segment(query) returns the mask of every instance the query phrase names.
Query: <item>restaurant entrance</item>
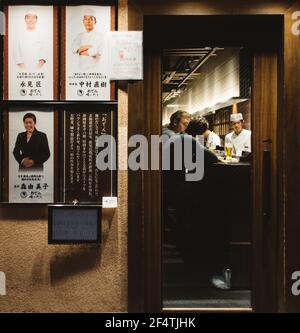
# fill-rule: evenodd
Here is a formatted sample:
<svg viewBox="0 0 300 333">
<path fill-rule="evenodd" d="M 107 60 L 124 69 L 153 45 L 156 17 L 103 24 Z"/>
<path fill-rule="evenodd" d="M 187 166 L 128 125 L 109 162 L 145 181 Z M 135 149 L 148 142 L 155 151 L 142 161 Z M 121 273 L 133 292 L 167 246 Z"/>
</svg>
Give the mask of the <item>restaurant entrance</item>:
<svg viewBox="0 0 300 333">
<path fill-rule="evenodd" d="M 234 221 L 236 211 L 239 210 L 239 218 L 249 221 L 248 234 L 234 245 L 235 261 L 244 262 L 244 271 L 250 274 L 247 282 L 251 291 L 248 302 L 241 306 L 227 304 L 215 307 L 212 303 L 176 303 L 164 302 L 164 277 L 165 269 L 163 265 L 164 251 L 164 201 L 162 171 L 144 171 L 144 194 L 142 200 L 144 221 L 143 238 L 144 250 L 143 255 L 145 271 L 145 307 L 147 311 L 175 310 L 218 311 L 277 311 L 278 253 L 280 245 L 277 241 L 280 231 L 277 218 L 278 182 L 277 176 L 280 166 L 280 151 L 281 143 L 279 133 L 281 97 L 281 57 L 283 18 L 279 15 L 236 15 L 216 16 L 144 16 L 144 38 L 145 60 L 143 132 L 149 139 L 152 134 L 161 134 L 163 122 L 163 52 L 175 50 L 191 54 L 196 50 L 227 50 L 235 52 L 246 55 L 249 67 L 249 90 L 244 93 L 248 96 L 230 96 L 234 98 L 247 98 L 250 111 L 249 125 L 252 131 L 251 148 L 251 166 L 244 175 L 236 177 L 233 186 L 243 186 L 250 191 L 244 195 L 240 206 L 241 198 L 230 195 L 226 198 L 220 193 L 227 194 L 221 186 L 228 186 L 234 195 L 234 191 L 230 186 L 230 181 L 225 185 L 220 182 L 215 184 L 216 202 L 210 209 L 218 210 L 218 201 L 227 199 L 227 205 L 233 204 L 220 219 L 220 223 L 231 224 L 238 228 L 241 221 Z M 231 113 L 239 113 L 232 109 L 238 104 L 233 100 L 231 104 Z M 220 170 L 215 170 L 216 176 L 220 176 Z M 221 103 L 220 109 L 228 107 Z M 245 281 L 245 276 L 240 279 Z M 216 88 L 212 86 L 208 89 Z"/>
<path fill-rule="evenodd" d="M 198 155 L 199 161 L 204 145 L 204 174 L 202 179 L 191 181 L 185 179 L 187 166 L 182 170 L 162 170 L 162 266 L 163 306 L 167 308 L 227 308 L 250 309 L 252 292 L 252 236 L 251 201 L 252 150 L 251 143 L 256 137 L 252 130 L 251 113 L 252 69 L 253 53 L 245 47 L 207 47 L 164 49 L 162 57 L 162 134 L 167 135 L 169 142 L 163 145 L 162 158 L 168 158 L 169 144 L 174 146 L 173 158 L 175 159 L 175 145 L 189 142 L 199 149 Z M 184 159 L 183 155 L 176 158 Z"/>
</svg>

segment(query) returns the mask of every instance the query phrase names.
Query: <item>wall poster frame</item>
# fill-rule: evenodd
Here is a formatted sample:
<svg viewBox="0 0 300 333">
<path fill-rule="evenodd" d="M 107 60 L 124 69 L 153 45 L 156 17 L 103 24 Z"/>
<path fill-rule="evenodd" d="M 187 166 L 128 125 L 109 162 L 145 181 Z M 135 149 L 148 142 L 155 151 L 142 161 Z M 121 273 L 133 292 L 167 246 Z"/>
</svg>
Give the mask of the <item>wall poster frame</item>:
<svg viewBox="0 0 300 333">
<path fill-rule="evenodd" d="M 81 203 L 102 203 L 102 195 L 117 196 L 117 171 L 100 171 L 99 182 L 98 197 L 81 196 L 71 193 L 70 187 L 66 190 L 64 186 L 66 180 L 65 173 L 65 161 L 67 149 L 65 145 L 70 128 L 66 128 L 66 115 L 73 114 L 79 115 L 81 120 L 92 118 L 92 125 L 95 132 L 92 137 L 93 141 L 98 134 L 111 134 L 116 140 L 117 128 L 117 82 L 109 82 L 109 93 L 110 99 L 106 100 L 98 99 L 78 99 L 66 100 L 65 88 L 64 84 L 66 72 L 65 63 L 66 29 L 65 22 L 66 6 L 72 7 L 81 6 L 87 15 L 89 10 L 97 9 L 96 6 L 110 8 L 108 21 L 112 32 L 117 29 L 117 20 L 116 15 L 117 1 L 102 1 L 104 2 L 82 0 L 64 1 L 55 0 L 51 1 L 45 0 L 41 6 L 40 1 L 1 1 L 1 9 L 6 15 L 6 32 L 11 33 L 12 26 L 10 25 L 9 6 L 19 13 L 14 19 L 19 21 L 19 28 L 29 29 L 31 24 L 43 32 L 42 22 L 47 18 L 46 6 L 52 9 L 48 11 L 52 13 L 54 18 L 48 17 L 48 25 L 52 23 L 52 35 L 53 52 L 51 56 L 53 60 L 53 85 L 51 85 L 52 93 L 50 97 L 39 92 L 37 96 L 25 93 L 26 97 L 21 94 L 21 88 L 39 88 L 44 82 L 37 82 L 40 78 L 26 78 L 25 86 L 20 80 L 17 91 L 20 95 L 10 94 L 9 80 L 12 76 L 9 72 L 13 64 L 21 70 L 21 66 L 13 62 L 17 48 L 13 45 L 17 43 L 22 50 L 22 46 L 14 33 L 14 42 L 9 40 L 9 34 L 1 36 L 0 51 L 3 55 L 0 61 L 1 80 L 0 85 L 3 92 L 0 101 L 1 118 L 0 129 L 3 139 L 0 148 L 1 161 L 0 204 L 14 204 L 21 203 L 12 194 L 13 190 L 17 190 L 23 184 L 15 184 L 16 188 L 11 188 L 13 177 L 9 178 L 9 174 L 14 175 L 9 162 L 16 168 L 17 161 L 12 152 L 15 147 L 16 134 L 20 134 L 24 129 L 24 125 L 20 119 L 27 113 L 35 113 L 37 121 L 36 126 L 47 138 L 50 143 L 47 127 L 47 121 L 50 129 L 53 134 L 53 143 L 49 145 L 50 155 L 49 159 L 44 161 L 43 166 L 45 172 L 47 163 L 53 165 L 53 193 L 44 200 L 21 200 L 22 203 L 40 204 L 69 203 L 75 198 L 79 198 Z M 27 34 L 31 37 L 29 42 L 39 46 L 38 50 L 42 53 L 41 49 L 42 40 L 41 35 Z M 90 161 L 95 162 L 95 146 L 93 146 L 93 157 Z M 30 15 L 36 18 L 36 22 L 29 22 Z M 38 183 L 33 184 L 28 183 L 27 186 L 42 186 Z M 81 127 L 79 131 L 90 130 L 89 128 Z M 101 181 L 105 186 L 105 190 L 101 190 Z M 48 56 L 39 56 L 38 60 Z M 104 123 L 107 128 L 101 129 Z M 41 119 L 41 115 L 45 115 L 45 119 Z M 53 128 L 50 127 L 49 123 L 53 123 Z M 42 65 L 48 64 L 47 60 Z M 79 146 L 79 152 L 83 147 Z M 9 51 L 9 47 L 14 50 Z"/>
</svg>

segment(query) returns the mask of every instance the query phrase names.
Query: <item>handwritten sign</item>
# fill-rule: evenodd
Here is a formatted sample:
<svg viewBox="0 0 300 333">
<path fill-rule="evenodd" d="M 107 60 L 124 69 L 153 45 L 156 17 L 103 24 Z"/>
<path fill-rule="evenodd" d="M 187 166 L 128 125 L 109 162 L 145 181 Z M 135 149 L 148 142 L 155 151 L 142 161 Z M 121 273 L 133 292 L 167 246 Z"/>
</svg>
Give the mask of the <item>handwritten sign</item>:
<svg viewBox="0 0 300 333">
<path fill-rule="evenodd" d="M 110 80 L 143 80 L 143 52 L 142 31 L 118 31 L 110 33 Z"/>
</svg>

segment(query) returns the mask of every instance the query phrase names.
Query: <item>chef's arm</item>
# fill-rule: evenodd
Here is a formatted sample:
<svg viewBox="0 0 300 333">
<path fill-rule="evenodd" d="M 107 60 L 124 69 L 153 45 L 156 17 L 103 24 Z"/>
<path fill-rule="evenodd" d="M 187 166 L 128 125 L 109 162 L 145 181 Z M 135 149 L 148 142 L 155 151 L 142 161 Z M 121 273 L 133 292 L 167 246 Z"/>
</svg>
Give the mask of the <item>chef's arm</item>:
<svg viewBox="0 0 300 333">
<path fill-rule="evenodd" d="M 22 56 L 22 51 L 21 53 L 20 45 L 19 41 L 18 41 L 14 43 L 14 54 L 15 62 L 18 66 L 23 65 L 24 65 L 24 60 Z"/>
<path fill-rule="evenodd" d="M 39 64 L 40 66 L 44 64 L 45 62 L 46 64 L 46 57 L 47 59 L 46 54 L 45 45 L 43 41 L 42 40 L 40 44 L 39 57 Z"/>
<path fill-rule="evenodd" d="M 224 147 L 224 152 L 226 148 L 226 145 L 230 142 L 228 138 L 225 136 Z"/>
<path fill-rule="evenodd" d="M 100 56 L 100 52 L 99 52 L 97 47 L 92 46 L 92 47 L 87 50 L 89 51 L 87 51 L 89 56 L 93 57 Z"/>
<path fill-rule="evenodd" d="M 246 151 L 251 153 L 251 135 L 250 135 L 247 141 L 247 143 L 248 149 Z"/>
<path fill-rule="evenodd" d="M 90 56 L 94 57 L 102 55 L 105 43 L 105 40 L 102 38 L 97 38 L 97 40 L 94 47 L 93 45 L 88 51 Z"/>
<path fill-rule="evenodd" d="M 73 54 L 79 53 L 80 45 L 79 41 L 79 37 L 78 36 L 73 40 L 72 45 L 73 46 L 71 46 Z"/>
</svg>

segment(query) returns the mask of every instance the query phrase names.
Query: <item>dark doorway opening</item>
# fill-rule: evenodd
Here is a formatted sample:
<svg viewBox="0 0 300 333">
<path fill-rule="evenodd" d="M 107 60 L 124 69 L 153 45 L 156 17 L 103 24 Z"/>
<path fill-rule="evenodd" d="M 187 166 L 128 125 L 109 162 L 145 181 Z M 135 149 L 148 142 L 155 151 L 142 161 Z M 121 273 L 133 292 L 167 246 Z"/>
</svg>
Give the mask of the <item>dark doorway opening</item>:
<svg viewBox="0 0 300 333">
<path fill-rule="evenodd" d="M 154 134 L 161 134 L 162 118 L 161 106 L 162 98 L 162 55 L 164 49 L 186 48 L 211 47 L 245 47 L 252 55 L 251 128 L 255 133 L 255 139 L 252 143 L 251 208 L 251 235 L 252 239 L 251 262 L 251 284 L 252 290 L 251 301 L 252 311 L 274 311 L 277 307 L 277 244 L 278 227 L 277 218 L 277 167 L 280 162 L 277 158 L 277 150 L 280 143 L 278 133 L 277 120 L 281 113 L 282 47 L 283 15 L 225 15 L 183 16 L 144 16 L 144 81 L 138 90 L 142 101 L 139 105 L 143 115 L 135 122 L 135 129 L 130 128 L 130 133 L 137 129 L 149 139 Z M 129 192 L 130 203 L 138 200 L 135 206 L 129 207 L 129 284 L 130 304 L 139 303 L 145 311 L 156 311 L 167 310 L 163 303 L 162 274 L 162 244 L 163 239 L 162 230 L 162 195 L 161 172 L 148 170 L 138 173 L 129 172 L 129 180 L 133 185 Z M 220 311 L 229 311 L 230 309 L 221 308 Z"/>
</svg>

